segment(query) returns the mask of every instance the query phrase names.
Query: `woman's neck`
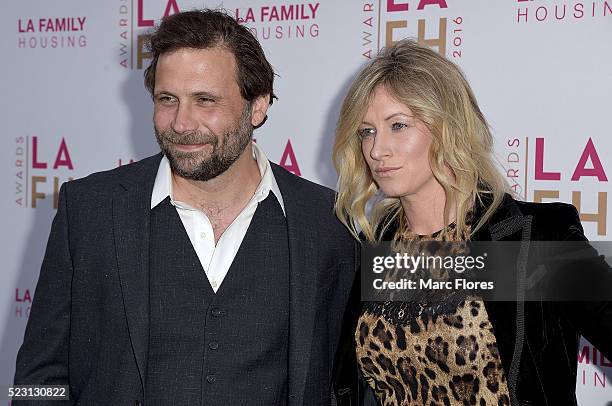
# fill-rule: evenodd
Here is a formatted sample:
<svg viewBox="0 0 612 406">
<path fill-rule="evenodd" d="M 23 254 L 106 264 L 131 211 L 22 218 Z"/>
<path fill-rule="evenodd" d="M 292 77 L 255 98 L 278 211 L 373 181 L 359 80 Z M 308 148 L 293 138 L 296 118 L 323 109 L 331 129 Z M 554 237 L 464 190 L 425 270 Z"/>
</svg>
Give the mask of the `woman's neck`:
<svg viewBox="0 0 612 406">
<path fill-rule="evenodd" d="M 430 235 L 445 228 L 449 224 L 456 220 L 456 206 L 452 205 L 449 209 L 449 217 L 445 220 L 444 215 L 444 211 L 446 203 L 446 194 L 442 186 L 437 182 L 433 182 L 432 186 L 417 193 L 401 197 L 400 200 L 410 228 L 413 233 L 421 235 Z"/>
</svg>

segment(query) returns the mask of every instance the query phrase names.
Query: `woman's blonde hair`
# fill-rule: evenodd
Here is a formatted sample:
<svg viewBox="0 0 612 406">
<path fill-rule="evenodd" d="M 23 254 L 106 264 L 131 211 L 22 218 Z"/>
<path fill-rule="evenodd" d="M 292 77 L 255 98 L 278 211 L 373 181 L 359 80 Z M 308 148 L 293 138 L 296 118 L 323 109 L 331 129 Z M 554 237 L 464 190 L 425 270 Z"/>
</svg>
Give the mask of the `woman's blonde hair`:
<svg viewBox="0 0 612 406">
<path fill-rule="evenodd" d="M 505 192 L 510 191 L 505 180 L 496 167 L 493 157 L 493 137 L 468 83 L 458 67 L 434 51 L 411 40 L 401 40 L 381 51 L 359 74 L 351 86 L 343 102 L 336 131 L 336 136 L 333 151 L 333 161 L 339 176 L 335 209 L 337 215 L 356 238 L 360 229 L 368 241 L 378 241 L 392 222 L 397 221 L 399 225 L 395 238 L 407 230 L 408 226 L 399 198 L 384 197 L 373 204 L 370 216 L 366 215 L 366 205 L 379 192 L 362 153 L 361 140 L 357 133 L 374 91 L 379 86 L 383 86 L 399 101 L 403 103 L 411 110 L 415 117 L 423 122 L 432 134 L 429 161 L 434 176 L 446 193 L 444 220 L 449 223 L 449 208 L 454 205 L 456 209 L 456 225 L 453 229 L 456 239 L 468 238 L 486 222 L 501 202 Z M 468 215 L 477 202 L 487 208 L 475 224 L 468 225 Z"/>
</svg>

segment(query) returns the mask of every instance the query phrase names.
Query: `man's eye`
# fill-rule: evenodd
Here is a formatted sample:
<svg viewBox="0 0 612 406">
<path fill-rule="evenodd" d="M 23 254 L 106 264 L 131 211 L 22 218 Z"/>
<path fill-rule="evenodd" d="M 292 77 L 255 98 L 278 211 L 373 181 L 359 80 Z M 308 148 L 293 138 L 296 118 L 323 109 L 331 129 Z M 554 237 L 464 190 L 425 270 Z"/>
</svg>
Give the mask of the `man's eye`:
<svg viewBox="0 0 612 406">
<path fill-rule="evenodd" d="M 405 123 L 397 122 L 392 124 L 392 130 L 394 131 L 398 131 L 408 127 L 409 126 Z"/>
<path fill-rule="evenodd" d="M 164 104 L 168 104 L 173 102 L 174 100 L 174 98 L 170 96 L 159 96 L 158 98 L 157 96 L 157 101 Z"/>
<path fill-rule="evenodd" d="M 198 102 L 202 104 L 207 104 L 214 103 L 214 100 L 210 98 L 204 97 L 200 97 L 199 99 L 198 97 Z"/>
<path fill-rule="evenodd" d="M 357 135 L 362 138 L 364 138 L 375 134 L 376 133 L 375 129 L 371 128 L 362 128 L 357 131 Z"/>
</svg>

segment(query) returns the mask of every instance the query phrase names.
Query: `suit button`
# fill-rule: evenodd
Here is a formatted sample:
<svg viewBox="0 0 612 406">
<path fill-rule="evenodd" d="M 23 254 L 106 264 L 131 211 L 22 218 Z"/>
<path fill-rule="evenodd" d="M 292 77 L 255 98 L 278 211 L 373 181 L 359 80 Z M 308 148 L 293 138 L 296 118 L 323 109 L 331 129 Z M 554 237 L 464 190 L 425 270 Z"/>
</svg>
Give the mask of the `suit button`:
<svg viewBox="0 0 612 406">
<path fill-rule="evenodd" d="M 206 377 L 206 381 L 210 384 L 214 383 L 216 380 L 216 376 L 211 374 Z"/>
<path fill-rule="evenodd" d="M 209 343 L 209 348 L 213 350 L 217 350 L 219 347 L 219 346 L 218 342 L 214 341 Z"/>
<path fill-rule="evenodd" d="M 218 308 L 214 308 L 211 310 L 211 314 L 215 317 L 219 317 L 224 313 Z"/>
</svg>

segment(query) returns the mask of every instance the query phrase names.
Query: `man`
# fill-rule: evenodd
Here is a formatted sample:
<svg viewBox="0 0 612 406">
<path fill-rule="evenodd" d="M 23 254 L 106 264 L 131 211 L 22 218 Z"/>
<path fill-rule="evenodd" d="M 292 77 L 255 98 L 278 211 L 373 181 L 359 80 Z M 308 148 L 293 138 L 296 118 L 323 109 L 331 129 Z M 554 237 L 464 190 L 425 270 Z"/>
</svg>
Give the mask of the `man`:
<svg viewBox="0 0 612 406">
<path fill-rule="evenodd" d="M 267 160 L 262 150 L 251 141 L 252 130 L 265 122 L 268 106 L 272 103 L 274 74 L 258 42 L 248 30 L 220 11 L 204 10 L 181 13 L 165 18 L 150 41 L 154 58 L 144 77 L 153 97 L 155 133 L 163 154 L 63 185 L 24 340 L 17 359 L 15 384 L 69 384 L 72 404 L 89 405 L 324 405 L 329 403 L 331 372 L 344 310 L 355 273 L 356 244 L 333 215 L 333 192 L 295 176 Z"/>
</svg>

